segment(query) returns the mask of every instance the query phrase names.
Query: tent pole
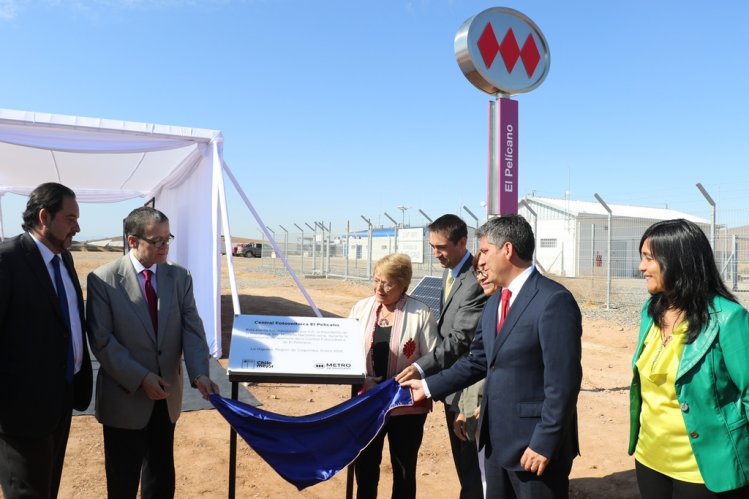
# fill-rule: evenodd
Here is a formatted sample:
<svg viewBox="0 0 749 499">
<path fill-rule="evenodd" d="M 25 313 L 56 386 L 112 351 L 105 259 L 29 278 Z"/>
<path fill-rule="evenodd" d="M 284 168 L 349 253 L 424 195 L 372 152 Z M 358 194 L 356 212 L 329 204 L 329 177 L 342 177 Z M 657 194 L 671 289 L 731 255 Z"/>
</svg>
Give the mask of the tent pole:
<svg viewBox="0 0 749 499">
<path fill-rule="evenodd" d="M 3 221 L 2 204 L 3 194 L 0 194 L 0 242 L 5 240 L 4 239 L 4 230 Z"/>
<path fill-rule="evenodd" d="M 231 233 L 229 223 L 228 210 L 226 201 L 225 188 L 223 180 L 223 171 L 219 162 L 221 157 L 218 150 L 219 145 L 217 140 L 212 140 L 213 150 L 214 172 L 215 177 L 214 181 L 218 191 L 218 197 L 222 227 L 222 231 L 224 235 L 224 241 L 225 253 L 232 297 L 232 301 L 235 315 L 241 314 L 241 308 L 233 263 L 231 248 Z M 220 283 L 220 278 L 215 281 Z"/>
<path fill-rule="evenodd" d="M 296 274 L 289 264 L 285 254 L 282 251 L 268 230 L 265 224 L 249 200 L 225 162 L 223 165 L 224 170 L 248 208 L 251 212 L 268 239 L 277 255 L 279 255 L 287 270 L 312 309 L 317 317 L 323 317 L 321 313 L 306 290 Z"/>
</svg>

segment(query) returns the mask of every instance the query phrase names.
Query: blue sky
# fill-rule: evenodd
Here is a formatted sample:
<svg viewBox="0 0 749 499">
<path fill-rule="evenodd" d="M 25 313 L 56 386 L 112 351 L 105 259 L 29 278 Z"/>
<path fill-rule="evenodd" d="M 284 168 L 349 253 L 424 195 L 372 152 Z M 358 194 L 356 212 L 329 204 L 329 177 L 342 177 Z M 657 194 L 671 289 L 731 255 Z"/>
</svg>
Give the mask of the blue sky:
<svg viewBox="0 0 749 499">
<path fill-rule="evenodd" d="M 406 205 L 405 223 L 423 224 L 420 208 L 433 218 L 466 206 L 481 217 L 486 188 L 488 96 L 472 86 L 460 72 L 453 53 L 453 36 L 463 21 L 486 8 L 501 5 L 518 9 L 536 22 L 549 42 L 552 67 L 543 85 L 520 97 L 520 193 L 594 201 L 595 191 L 608 202 L 675 208 L 708 218 L 711 211 L 694 184 L 701 182 L 718 203 L 719 217 L 745 207 L 749 192 L 747 161 L 749 145 L 746 51 L 749 46 L 749 4 L 742 1 L 691 2 L 685 1 L 514 1 L 501 4 L 483 1 L 316 0 L 312 1 L 270 0 L 0 0 L 0 55 L 3 61 L 0 107 L 216 129 L 224 131 L 226 161 L 267 225 L 277 232 L 317 221 L 333 224 L 334 232 L 365 227 L 360 215 L 389 226 L 385 212 L 400 221 L 399 205 Z M 82 240 L 117 234 L 121 217 L 140 201 L 109 206 L 82 206 Z M 260 237 L 252 216 L 229 186 L 231 227 L 235 235 Z M 24 200 L 10 196 L 2 201 L 6 235 L 17 233 Z"/>
</svg>

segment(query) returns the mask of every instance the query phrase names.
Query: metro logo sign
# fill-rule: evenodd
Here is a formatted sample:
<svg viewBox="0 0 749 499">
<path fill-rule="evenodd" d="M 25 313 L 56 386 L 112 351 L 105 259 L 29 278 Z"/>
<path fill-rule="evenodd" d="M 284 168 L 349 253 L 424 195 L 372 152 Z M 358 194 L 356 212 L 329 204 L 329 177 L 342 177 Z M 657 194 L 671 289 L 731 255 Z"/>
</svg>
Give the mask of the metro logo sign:
<svg viewBox="0 0 749 499">
<path fill-rule="evenodd" d="M 478 41 L 478 49 L 487 68 L 490 69 L 497 54 L 501 54 L 507 71 L 511 74 L 518 59 L 522 59 L 528 78 L 531 78 L 541 58 L 540 54 L 535 43 L 533 36 L 529 34 L 526 39 L 522 48 L 519 47 L 512 28 L 508 29 L 501 43 L 498 43 L 491 24 L 492 23 L 488 23 Z"/>
<path fill-rule="evenodd" d="M 548 46 L 544 37 L 536 25 L 528 17 L 512 9 L 499 7 L 486 10 L 467 20 L 458 31 L 455 37 L 455 51 L 459 66 L 470 82 L 483 91 L 491 94 L 511 95 L 530 91 L 540 85 L 547 75 L 550 61 Z M 519 59 L 522 63 L 523 71 L 516 68 Z M 504 64 L 497 63 L 498 55 Z M 518 40 L 523 40 L 521 46 Z"/>
</svg>

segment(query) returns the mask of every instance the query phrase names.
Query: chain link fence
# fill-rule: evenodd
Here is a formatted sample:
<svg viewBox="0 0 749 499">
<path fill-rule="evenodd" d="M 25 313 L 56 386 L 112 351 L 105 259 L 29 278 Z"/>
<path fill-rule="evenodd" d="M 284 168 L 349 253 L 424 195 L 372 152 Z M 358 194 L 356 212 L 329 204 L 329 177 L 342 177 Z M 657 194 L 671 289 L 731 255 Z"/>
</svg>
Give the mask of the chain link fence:
<svg viewBox="0 0 749 499">
<path fill-rule="evenodd" d="M 604 308 L 639 308 L 649 296 L 639 271 L 639 242 L 644 231 L 658 219 L 645 217 L 604 216 L 586 213 L 571 214 L 560 210 L 526 206 L 521 203 L 520 212 L 533 226 L 536 237 L 535 263 L 542 273 L 565 284 L 582 304 Z M 371 279 L 374 263 L 384 255 L 398 251 L 408 254 L 412 260 L 414 271 L 412 285 L 416 285 L 423 276 L 442 276 L 442 270 L 429 245 L 426 225 L 417 227 L 337 228 L 316 223 L 317 230 L 277 233 L 273 236 L 278 249 L 284 254 L 295 273 L 306 278 L 334 278 L 365 281 Z M 726 223 L 712 224 L 709 219 L 693 217 L 712 242 L 718 267 L 729 289 L 733 291 L 744 306 L 749 306 L 749 210 L 737 210 L 721 214 Z M 269 240 L 265 239 L 262 243 L 262 270 L 272 272 L 287 272 L 282 259 Z M 468 249 L 476 255 L 478 243 L 474 236 L 475 227 L 469 227 Z"/>
</svg>

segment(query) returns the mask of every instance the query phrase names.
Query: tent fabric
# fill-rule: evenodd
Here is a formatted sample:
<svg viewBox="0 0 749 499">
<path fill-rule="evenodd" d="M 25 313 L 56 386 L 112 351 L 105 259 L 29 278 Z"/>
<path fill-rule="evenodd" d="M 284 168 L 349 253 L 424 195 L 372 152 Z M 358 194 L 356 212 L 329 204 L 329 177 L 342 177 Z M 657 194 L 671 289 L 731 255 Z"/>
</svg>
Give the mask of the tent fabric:
<svg viewBox="0 0 749 499">
<path fill-rule="evenodd" d="M 220 131 L 104 119 L 0 109 L 0 202 L 6 193 L 28 195 L 39 184 L 52 181 L 61 183 L 74 190 L 78 201 L 84 203 L 118 202 L 138 198 L 146 202 L 154 198 L 156 207 L 169 217 L 171 229 L 176 238 L 170 249 L 169 259 L 188 268 L 192 273 L 196 303 L 204 324 L 210 352 L 216 357 L 221 357 L 220 298 L 220 204 L 225 204 L 222 169 L 226 167 L 223 158 L 223 137 Z"/>
<path fill-rule="evenodd" d="M 403 406 L 414 405 L 410 391 L 403 388 L 391 378 L 358 396 L 341 404 L 314 414 L 296 417 L 275 414 L 216 394 L 210 395 L 210 401 L 235 430 L 278 474 L 300 490 L 331 478 L 341 470 L 353 462 L 362 450 L 370 443 L 383 427 L 391 410 Z"/>
</svg>

